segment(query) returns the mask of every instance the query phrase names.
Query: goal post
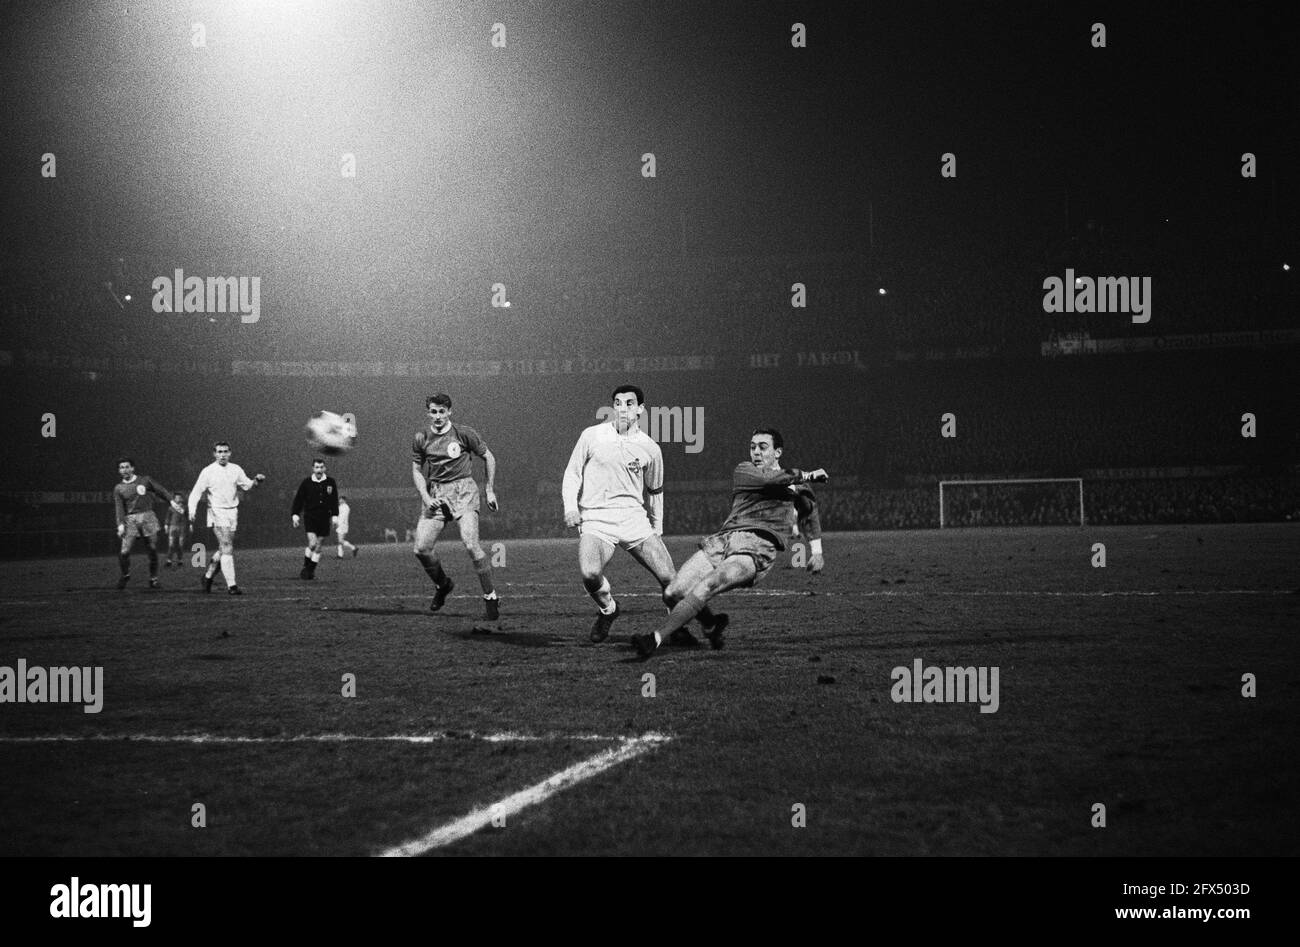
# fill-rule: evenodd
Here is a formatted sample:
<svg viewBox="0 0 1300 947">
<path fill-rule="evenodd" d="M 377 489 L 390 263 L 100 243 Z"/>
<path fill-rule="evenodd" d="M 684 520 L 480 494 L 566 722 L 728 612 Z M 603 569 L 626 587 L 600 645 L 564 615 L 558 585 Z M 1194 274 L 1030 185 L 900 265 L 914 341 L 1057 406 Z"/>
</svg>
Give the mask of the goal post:
<svg viewBox="0 0 1300 947">
<path fill-rule="evenodd" d="M 1086 519 L 1082 478 L 1012 478 L 1007 479 L 939 480 L 939 528 L 973 525 L 1047 525 L 1067 522 L 1072 525 L 1085 526 Z M 1020 510 L 1015 509 L 1018 501 L 1022 506 Z M 1027 504 L 1034 504 L 1032 511 Z"/>
</svg>

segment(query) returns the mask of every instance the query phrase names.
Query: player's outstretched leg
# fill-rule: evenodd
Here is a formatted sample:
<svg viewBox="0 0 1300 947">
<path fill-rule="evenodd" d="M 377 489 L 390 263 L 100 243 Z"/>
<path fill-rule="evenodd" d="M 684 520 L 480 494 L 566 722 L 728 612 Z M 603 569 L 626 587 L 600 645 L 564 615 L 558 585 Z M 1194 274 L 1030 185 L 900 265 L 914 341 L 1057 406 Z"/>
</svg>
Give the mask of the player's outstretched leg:
<svg viewBox="0 0 1300 947">
<path fill-rule="evenodd" d="M 671 557 L 660 536 L 653 534 L 628 550 L 629 554 L 651 573 L 660 584 L 662 601 L 670 613 L 684 593 L 669 592 L 676 574 Z M 669 643 L 677 646 L 697 647 L 701 644 L 687 628 L 682 627 L 675 630 L 669 638 Z M 713 619 L 711 613 L 706 615 L 702 613 L 700 617 L 703 624 L 711 624 Z"/>
<path fill-rule="evenodd" d="M 675 581 L 677 593 L 684 587 L 689 587 L 663 624 L 652 633 L 637 634 L 632 637 L 632 646 L 643 658 L 647 658 L 677 629 L 683 627 L 694 618 L 710 599 L 731 589 L 751 585 L 758 571 L 752 557 L 741 555 L 728 557 L 717 568 L 712 568 L 692 585 L 687 584 L 709 564 L 707 555 L 699 551 L 683 568 Z"/>
<path fill-rule="evenodd" d="M 490 560 L 479 543 L 479 524 L 477 512 L 470 510 L 463 512 L 459 521 L 460 525 L 461 538 L 478 576 L 483 593 L 485 611 L 484 618 L 488 621 L 497 621 L 499 617 L 499 599 L 494 587 L 492 567 Z"/>
<path fill-rule="evenodd" d="M 612 594 L 610 584 L 603 574 L 603 570 L 608 563 L 616 547 L 591 534 L 584 534 L 579 537 L 579 566 L 584 587 L 599 611 L 588 636 L 592 643 L 599 643 L 605 640 L 619 614 L 619 607 Z"/>
<path fill-rule="evenodd" d="M 446 575 L 435 552 L 435 544 L 444 524 L 440 519 L 422 517 L 417 524 L 414 553 L 426 573 L 435 584 L 435 594 L 430 606 L 430 611 L 435 612 L 442 608 L 454 587 L 454 581 Z"/>
</svg>

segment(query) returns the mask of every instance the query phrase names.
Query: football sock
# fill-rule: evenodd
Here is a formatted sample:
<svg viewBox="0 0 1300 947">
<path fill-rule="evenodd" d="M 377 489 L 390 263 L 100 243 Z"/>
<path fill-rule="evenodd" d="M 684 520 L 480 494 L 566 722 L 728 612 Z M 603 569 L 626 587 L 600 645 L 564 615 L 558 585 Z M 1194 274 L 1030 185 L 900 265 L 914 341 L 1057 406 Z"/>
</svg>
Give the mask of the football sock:
<svg viewBox="0 0 1300 947">
<path fill-rule="evenodd" d="M 312 566 L 312 561 L 309 553 L 304 555 L 304 562 L 303 569 L 308 569 Z"/>
<path fill-rule="evenodd" d="M 417 558 L 420 562 L 427 574 L 437 586 L 444 586 L 447 581 L 447 577 L 437 557 L 427 553 L 416 553 Z"/>
<path fill-rule="evenodd" d="M 491 596 L 494 592 L 491 561 L 488 556 L 485 555 L 472 561 L 478 576 L 482 589 L 486 596 Z"/>
<path fill-rule="evenodd" d="M 220 563 L 220 567 L 228 587 L 232 587 L 237 584 L 236 577 L 235 564 L 233 558 L 233 554 L 222 556 Z"/>
<path fill-rule="evenodd" d="M 590 595 L 596 603 L 601 613 L 606 615 L 610 614 L 615 610 L 616 606 L 608 579 L 602 576 L 599 587 L 595 590 L 588 589 Z"/>
<path fill-rule="evenodd" d="M 158 577 L 159 559 L 156 549 L 150 548 L 148 552 L 149 573 L 151 577 Z"/>
<path fill-rule="evenodd" d="M 674 631 L 685 626 L 705 607 L 705 601 L 694 594 L 690 593 L 678 603 L 662 625 L 655 632 L 656 641 L 660 643 Z"/>
<path fill-rule="evenodd" d="M 118 558 L 119 562 L 120 574 L 124 576 L 129 575 L 129 565 L 130 561 L 129 554 L 121 553 Z"/>
</svg>

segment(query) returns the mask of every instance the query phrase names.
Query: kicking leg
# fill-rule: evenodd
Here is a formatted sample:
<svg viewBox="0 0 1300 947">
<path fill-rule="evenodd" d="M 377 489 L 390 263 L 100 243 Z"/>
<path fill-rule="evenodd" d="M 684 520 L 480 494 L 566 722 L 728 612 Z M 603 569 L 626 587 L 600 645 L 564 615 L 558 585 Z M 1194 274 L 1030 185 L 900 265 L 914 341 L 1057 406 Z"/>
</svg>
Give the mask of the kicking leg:
<svg viewBox="0 0 1300 947">
<path fill-rule="evenodd" d="M 633 636 L 633 645 L 643 657 L 647 657 L 677 629 L 683 627 L 696 616 L 710 599 L 731 589 L 751 585 L 757 574 L 756 563 L 752 557 L 745 555 L 732 555 L 691 585 L 686 584 L 693 577 L 689 575 L 682 581 L 682 573 L 688 572 L 685 566 L 674 584 L 687 590 L 662 625 L 652 633 Z M 686 564 L 695 567 L 690 571 L 697 576 L 700 571 L 697 560 L 702 558 L 707 565 L 707 556 L 701 551 Z"/>
</svg>

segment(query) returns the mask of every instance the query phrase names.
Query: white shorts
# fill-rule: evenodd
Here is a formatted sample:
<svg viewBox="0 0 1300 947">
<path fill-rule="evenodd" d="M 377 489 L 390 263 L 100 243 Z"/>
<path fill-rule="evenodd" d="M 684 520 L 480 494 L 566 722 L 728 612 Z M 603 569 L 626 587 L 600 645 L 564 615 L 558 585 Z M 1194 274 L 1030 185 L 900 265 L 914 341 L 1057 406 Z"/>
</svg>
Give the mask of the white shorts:
<svg viewBox="0 0 1300 947">
<path fill-rule="evenodd" d="M 582 511 L 579 531 L 582 536 L 590 535 L 610 545 L 628 549 L 638 546 L 655 533 L 643 507 L 622 509 L 606 509 Z"/>
<path fill-rule="evenodd" d="M 237 508 L 223 509 L 209 507 L 207 525 L 211 528 L 222 528 L 234 532 L 237 527 Z"/>
</svg>

